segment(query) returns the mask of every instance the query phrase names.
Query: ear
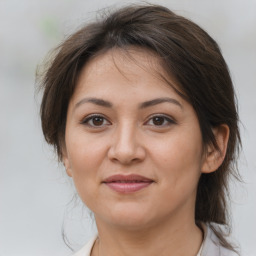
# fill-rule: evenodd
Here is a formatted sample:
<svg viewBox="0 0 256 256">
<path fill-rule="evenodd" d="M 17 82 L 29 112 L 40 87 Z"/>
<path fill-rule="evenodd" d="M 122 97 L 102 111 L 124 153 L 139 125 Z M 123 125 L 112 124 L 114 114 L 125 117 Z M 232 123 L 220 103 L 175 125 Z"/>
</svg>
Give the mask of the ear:
<svg viewBox="0 0 256 256">
<path fill-rule="evenodd" d="M 216 140 L 217 146 L 218 144 L 219 149 L 217 149 L 212 145 L 207 146 L 207 149 L 202 167 L 202 173 L 210 173 L 215 171 L 219 168 L 223 161 L 225 157 L 229 138 L 229 128 L 226 124 L 222 124 L 217 127 L 213 128 L 213 132 Z"/>
<path fill-rule="evenodd" d="M 64 149 L 62 151 L 62 161 L 65 167 L 67 175 L 71 177 L 72 177 L 72 170 L 70 162 L 67 151 L 68 150 Z"/>
</svg>

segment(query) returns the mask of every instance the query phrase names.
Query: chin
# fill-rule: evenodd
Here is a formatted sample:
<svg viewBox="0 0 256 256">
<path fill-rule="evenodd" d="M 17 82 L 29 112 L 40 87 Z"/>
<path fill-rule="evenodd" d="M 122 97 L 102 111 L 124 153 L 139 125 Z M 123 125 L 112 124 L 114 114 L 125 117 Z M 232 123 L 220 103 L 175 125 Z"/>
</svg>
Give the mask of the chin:
<svg viewBox="0 0 256 256">
<path fill-rule="evenodd" d="M 135 218 L 129 218 L 116 220 L 113 224 L 115 227 L 120 228 L 123 230 L 130 231 L 137 231 L 142 230 L 146 228 L 151 226 L 151 222 L 146 220 L 145 219 L 145 215 L 143 218 L 139 218 L 133 217 Z"/>
<path fill-rule="evenodd" d="M 105 221 L 106 221 L 111 225 L 116 226 L 114 227 L 119 227 L 125 230 L 138 230 L 143 228 L 144 227 L 150 226 L 151 221 L 152 222 L 151 218 L 147 212 L 142 210 L 141 208 L 139 209 L 134 209 L 131 207 L 127 208 L 127 207 L 123 209 L 112 209 L 112 211 L 109 211 L 109 216 L 104 216 Z M 97 223 L 97 214 L 95 214 L 96 221 Z M 107 220 L 105 219 L 108 218 Z"/>
</svg>

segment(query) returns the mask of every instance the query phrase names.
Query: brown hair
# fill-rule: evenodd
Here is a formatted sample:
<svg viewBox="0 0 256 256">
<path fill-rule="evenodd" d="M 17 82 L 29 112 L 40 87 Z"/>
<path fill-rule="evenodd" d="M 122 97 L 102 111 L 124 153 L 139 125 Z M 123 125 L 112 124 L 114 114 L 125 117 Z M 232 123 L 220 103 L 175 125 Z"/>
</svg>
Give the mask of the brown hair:
<svg viewBox="0 0 256 256">
<path fill-rule="evenodd" d="M 211 144 L 218 148 L 212 128 L 226 123 L 230 130 L 230 135 L 225 159 L 217 171 L 207 174 L 202 174 L 198 186 L 195 217 L 197 222 L 227 224 L 228 218 L 227 208 L 228 182 L 230 176 L 239 177 L 235 167 L 236 158 L 240 143 L 240 138 L 238 124 L 238 117 L 234 91 L 228 68 L 217 44 L 208 34 L 197 25 L 184 17 L 177 15 L 165 7 L 153 5 L 134 6 L 125 7 L 107 15 L 95 22 L 85 26 L 68 38 L 57 48 L 57 52 L 41 81 L 41 85 L 44 91 L 41 107 L 42 128 L 46 141 L 54 146 L 60 159 L 62 158 L 67 111 L 69 101 L 74 91 L 79 73 L 88 60 L 96 55 L 113 48 L 126 49 L 133 46 L 149 50 L 153 52 L 159 57 L 162 67 L 167 73 L 176 78 L 180 86 L 178 93 L 187 99 L 196 111 L 200 126 L 204 145 Z M 219 231 L 215 230 L 223 245 L 228 248 L 234 250 L 232 246 L 226 241 L 223 234 Z"/>
</svg>

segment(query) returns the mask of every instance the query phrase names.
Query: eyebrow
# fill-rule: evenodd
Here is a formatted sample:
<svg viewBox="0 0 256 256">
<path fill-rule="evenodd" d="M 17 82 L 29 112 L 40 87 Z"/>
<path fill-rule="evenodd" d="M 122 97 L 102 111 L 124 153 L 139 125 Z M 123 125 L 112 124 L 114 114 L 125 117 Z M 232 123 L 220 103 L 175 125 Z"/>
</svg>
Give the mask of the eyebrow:
<svg viewBox="0 0 256 256">
<path fill-rule="evenodd" d="M 176 105 L 183 109 L 183 107 L 181 103 L 177 100 L 172 98 L 166 97 L 161 97 L 163 98 L 158 98 L 144 102 L 139 105 L 140 110 L 141 109 L 164 103 L 168 102 Z M 84 98 L 75 104 L 75 109 L 76 108 L 85 103 L 92 103 L 96 105 L 105 107 L 109 108 L 113 107 L 113 104 L 110 102 L 102 99 L 96 98 Z"/>
<path fill-rule="evenodd" d="M 102 100 L 104 99 L 94 98 L 85 98 L 79 101 L 79 102 L 75 104 L 75 108 L 76 108 L 85 103 L 91 103 L 101 106 L 111 108 L 113 106 L 112 103 L 111 103 L 108 101 Z"/>
<path fill-rule="evenodd" d="M 181 103 L 177 100 L 172 98 L 166 97 L 162 97 L 164 98 L 158 98 L 148 101 L 141 103 L 139 108 L 145 108 L 153 106 L 159 104 L 167 102 L 172 103 L 178 106 L 182 109 L 183 109 L 183 107 Z"/>
</svg>

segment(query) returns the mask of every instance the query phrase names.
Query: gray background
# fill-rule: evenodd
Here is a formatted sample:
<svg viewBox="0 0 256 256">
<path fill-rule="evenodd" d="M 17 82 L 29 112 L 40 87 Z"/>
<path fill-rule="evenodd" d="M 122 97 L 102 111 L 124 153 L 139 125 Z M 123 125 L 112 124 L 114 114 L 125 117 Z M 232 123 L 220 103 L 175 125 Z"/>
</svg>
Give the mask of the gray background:
<svg viewBox="0 0 256 256">
<path fill-rule="evenodd" d="M 35 74 L 36 66 L 41 63 L 47 52 L 61 41 L 63 37 L 69 34 L 82 23 L 95 16 L 96 11 L 109 5 L 118 6 L 132 1 L 88 0 L 43 0 L 0 0 L 0 181 L 0 256 L 33 256 L 43 256 L 50 255 L 58 256 L 71 255 L 69 251 L 62 241 L 61 230 L 63 225 L 75 250 L 80 247 L 91 235 L 95 230 L 88 214 L 77 201 L 68 205 L 73 196 L 74 191 L 71 181 L 67 178 L 61 165 L 58 165 L 52 150 L 43 142 L 38 114 L 39 108 L 40 96 L 35 96 Z M 243 144 L 243 151 L 239 162 L 240 170 L 244 179 L 245 184 L 232 184 L 232 202 L 233 236 L 241 245 L 245 255 L 256 255 L 255 231 L 256 227 L 256 157 L 255 153 L 256 137 L 256 99 L 256 0 L 251 0 L 169 0 L 152 2 L 165 5 L 180 14 L 190 18 L 209 32 L 221 46 L 224 56 L 230 68 L 238 96 L 240 117 L 242 122 L 241 129 Z"/>
</svg>

